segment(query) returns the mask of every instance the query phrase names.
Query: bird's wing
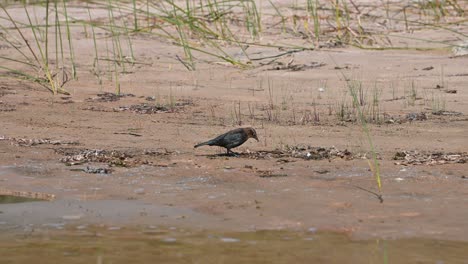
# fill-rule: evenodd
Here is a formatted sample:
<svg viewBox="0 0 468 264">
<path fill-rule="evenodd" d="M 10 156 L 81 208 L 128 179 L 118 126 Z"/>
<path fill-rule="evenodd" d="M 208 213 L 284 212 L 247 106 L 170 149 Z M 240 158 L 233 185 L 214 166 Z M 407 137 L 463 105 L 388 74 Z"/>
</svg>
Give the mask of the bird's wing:
<svg viewBox="0 0 468 264">
<path fill-rule="evenodd" d="M 242 133 L 227 133 L 223 138 L 223 142 L 225 146 L 229 148 L 233 148 L 238 146 L 245 142 L 247 136 Z"/>
</svg>

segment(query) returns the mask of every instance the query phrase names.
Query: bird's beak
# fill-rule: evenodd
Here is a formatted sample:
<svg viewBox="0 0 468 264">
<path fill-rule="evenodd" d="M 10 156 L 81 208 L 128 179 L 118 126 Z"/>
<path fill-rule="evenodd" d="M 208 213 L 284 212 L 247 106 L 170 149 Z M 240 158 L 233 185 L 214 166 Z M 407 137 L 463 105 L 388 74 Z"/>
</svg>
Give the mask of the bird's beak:
<svg viewBox="0 0 468 264">
<path fill-rule="evenodd" d="M 256 139 L 259 143 L 259 140 L 257 136 L 255 134 L 254 139 Z"/>
</svg>

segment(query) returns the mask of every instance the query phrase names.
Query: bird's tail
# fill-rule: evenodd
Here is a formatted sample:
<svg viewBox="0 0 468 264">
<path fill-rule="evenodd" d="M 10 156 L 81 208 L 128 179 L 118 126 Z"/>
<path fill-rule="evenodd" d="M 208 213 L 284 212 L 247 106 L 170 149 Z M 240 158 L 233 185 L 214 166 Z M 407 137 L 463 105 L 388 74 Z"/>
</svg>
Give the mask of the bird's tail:
<svg viewBox="0 0 468 264">
<path fill-rule="evenodd" d="M 210 145 L 211 143 L 211 141 L 207 141 L 207 142 L 200 143 L 194 146 L 194 148 L 198 148 L 198 147 L 206 145 Z"/>
</svg>

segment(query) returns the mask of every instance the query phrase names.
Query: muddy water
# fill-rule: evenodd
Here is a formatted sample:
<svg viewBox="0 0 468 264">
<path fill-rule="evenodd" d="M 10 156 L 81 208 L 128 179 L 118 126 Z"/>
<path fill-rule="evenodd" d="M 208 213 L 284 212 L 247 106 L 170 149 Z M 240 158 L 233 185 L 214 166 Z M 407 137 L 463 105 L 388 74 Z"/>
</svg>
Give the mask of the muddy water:
<svg viewBox="0 0 468 264">
<path fill-rule="evenodd" d="M 20 203 L 26 202 L 41 201 L 41 200 L 33 198 L 16 196 L 12 195 L 0 195 L 0 204 Z"/>
<path fill-rule="evenodd" d="M 264 228 L 260 222 L 227 220 L 225 215 L 210 215 L 189 207 L 162 204 L 163 200 L 155 200 L 151 202 L 139 200 L 87 200 L 61 199 L 31 203 L 17 197 L 6 196 L 0 204 L 0 263 L 183 263 L 380 263 L 468 263 L 468 242 L 416 238 L 394 239 L 353 240 L 341 233 L 323 232 L 314 228 L 304 231 L 252 231 L 257 227 Z M 182 191 L 177 191 L 177 195 L 183 195 L 186 187 L 193 187 L 197 184 L 211 190 L 216 186 L 200 178 L 178 178 L 158 178 L 166 189 L 183 184 Z M 398 230 L 396 237 L 418 236 L 418 233 L 408 233 L 403 224 L 398 224 L 391 230 Z M 11 179 L 5 182 L 17 182 L 21 177 L 8 170 Z M 244 219 L 253 212 L 244 210 L 239 213 L 239 218 Z M 372 229 L 373 233 L 381 230 L 382 224 Z M 427 230 L 424 226 L 416 225 L 415 229 Z M 266 204 L 266 198 L 254 196 Z M 218 192 L 230 194 L 226 188 Z M 192 190 L 190 198 L 197 194 Z M 410 193 L 410 198 L 418 194 Z M 252 223 L 258 223 L 254 227 L 250 227 Z M 233 231 L 225 231 L 227 226 Z M 393 195 L 400 195 L 401 191 Z M 238 232 L 246 229 L 250 231 Z M 207 194 L 203 188 L 202 193 Z M 390 202 L 392 196 L 388 195 Z"/>
<path fill-rule="evenodd" d="M 192 231 L 185 229 L 150 227 L 131 229 L 112 227 L 78 226 L 63 230 L 37 234 L 23 235 L 3 235 L 0 240 L 0 263 L 34 263 L 39 260 L 49 263 L 289 263 L 432 263 L 468 263 L 468 243 L 420 239 L 378 240 L 352 241 L 345 234 L 313 232 L 267 231 L 228 233 L 221 233 L 206 231 Z"/>
</svg>

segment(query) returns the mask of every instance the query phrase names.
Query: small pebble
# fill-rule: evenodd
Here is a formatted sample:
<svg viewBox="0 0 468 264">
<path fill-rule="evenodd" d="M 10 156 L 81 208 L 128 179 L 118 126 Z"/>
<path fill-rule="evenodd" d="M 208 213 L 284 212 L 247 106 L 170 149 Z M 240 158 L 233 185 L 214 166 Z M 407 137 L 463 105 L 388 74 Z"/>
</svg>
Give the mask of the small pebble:
<svg viewBox="0 0 468 264">
<path fill-rule="evenodd" d="M 81 215 L 66 215 L 62 216 L 62 219 L 67 220 L 76 220 L 81 219 L 83 215 L 79 214 Z"/>
<path fill-rule="evenodd" d="M 144 188 L 138 188 L 134 190 L 134 193 L 137 194 L 145 194 L 145 192 Z"/>
<path fill-rule="evenodd" d="M 241 240 L 234 238 L 221 238 L 220 240 L 223 242 L 228 243 L 233 243 L 238 242 Z"/>
<path fill-rule="evenodd" d="M 52 227 L 58 229 L 63 229 L 65 224 L 63 223 L 48 223 L 41 225 L 47 227 Z"/>
</svg>

